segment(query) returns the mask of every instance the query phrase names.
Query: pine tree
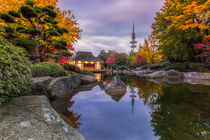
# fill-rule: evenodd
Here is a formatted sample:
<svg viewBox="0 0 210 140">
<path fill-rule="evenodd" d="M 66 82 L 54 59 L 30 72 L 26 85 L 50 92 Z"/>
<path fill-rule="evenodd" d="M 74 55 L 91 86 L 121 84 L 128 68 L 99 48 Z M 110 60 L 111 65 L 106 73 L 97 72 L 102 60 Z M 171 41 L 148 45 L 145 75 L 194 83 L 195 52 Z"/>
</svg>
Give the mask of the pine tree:
<svg viewBox="0 0 210 140">
<path fill-rule="evenodd" d="M 30 58 L 36 62 L 39 62 L 41 58 L 46 54 L 44 53 L 48 53 L 48 56 L 52 56 L 53 55 L 49 55 L 49 54 L 56 50 L 59 52 L 67 52 L 64 54 L 72 55 L 66 50 L 68 50 L 67 46 L 67 42 L 64 40 L 59 40 L 55 37 L 58 37 L 66 33 L 68 33 L 68 30 L 64 28 L 59 27 L 58 24 L 59 23 L 56 19 L 57 15 L 53 6 L 38 7 L 33 1 L 27 0 L 25 4 L 21 6 L 20 7 L 18 11 L 10 11 L 7 13 L 0 13 L 0 19 L 7 23 L 6 26 L 1 27 L 0 31 L 2 36 L 9 40 L 12 44 L 25 48 L 28 51 Z M 57 54 L 53 54 L 54 58 L 56 55 L 60 55 L 60 53 L 55 53 Z"/>
</svg>

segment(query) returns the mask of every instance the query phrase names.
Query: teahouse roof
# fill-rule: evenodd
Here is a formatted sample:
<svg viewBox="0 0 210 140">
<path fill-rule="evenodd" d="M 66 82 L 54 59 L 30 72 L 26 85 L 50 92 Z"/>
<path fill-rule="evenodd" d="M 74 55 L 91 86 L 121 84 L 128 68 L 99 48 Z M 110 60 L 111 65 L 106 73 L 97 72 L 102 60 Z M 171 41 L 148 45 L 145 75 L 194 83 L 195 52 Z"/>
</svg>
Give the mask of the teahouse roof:
<svg viewBox="0 0 210 140">
<path fill-rule="evenodd" d="M 79 51 L 75 56 L 68 61 L 68 62 L 75 61 L 81 61 L 96 62 L 104 62 L 97 57 L 93 56 L 94 55 L 90 52 L 85 52 Z"/>
</svg>

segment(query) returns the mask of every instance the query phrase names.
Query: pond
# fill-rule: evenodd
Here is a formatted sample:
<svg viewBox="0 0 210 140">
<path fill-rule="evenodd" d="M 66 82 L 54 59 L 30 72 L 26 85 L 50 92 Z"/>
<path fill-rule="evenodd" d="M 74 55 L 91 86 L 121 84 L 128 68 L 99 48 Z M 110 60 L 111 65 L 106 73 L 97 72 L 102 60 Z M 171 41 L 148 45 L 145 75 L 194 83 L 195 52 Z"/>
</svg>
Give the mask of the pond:
<svg viewBox="0 0 210 140">
<path fill-rule="evenodd" d="M 52 104 L 56 110 L 70 125 L 76 128 L 84 135 L 87 140 L 159 140 L 157 139 L 166 140 L 210 140 L 210 86 L 184 84 L 172 84 L 162 83 L 160 84 L 147 81 L 134 77 L 121 76 L 121 78 L 127 86 L 127 92 L 115 94 L 105 92 L 102 86 L 98 85 L 91 85 L 79 88 L 73 93 L 55 100 Z M 106 76 L 101 79 L 109 82 L 111 78 L 110 76 Z"/>
</svg>

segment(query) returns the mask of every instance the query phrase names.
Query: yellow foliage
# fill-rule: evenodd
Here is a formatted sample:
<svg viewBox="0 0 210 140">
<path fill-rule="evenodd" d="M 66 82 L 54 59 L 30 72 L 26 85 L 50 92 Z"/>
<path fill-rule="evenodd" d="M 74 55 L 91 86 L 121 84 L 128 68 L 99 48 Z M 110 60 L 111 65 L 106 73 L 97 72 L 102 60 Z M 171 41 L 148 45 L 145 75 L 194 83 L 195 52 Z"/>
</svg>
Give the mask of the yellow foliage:
<svg viewBox="0 0 210 140">
<path fill-rule="evenodd" d="M 201 4 L 195 1 L 193 1 L 189 4 L 186 5 L 185 3 L 182 4 L 176 0 L 172 2 L 171 0 L 166 0 L 166 2 L 162 9 L 160 10 L 162 11 L 161 14 L 163 17 L 165 14 L 165 19 L 168 20 L 170 20 L 172 22 L 170 26 L 168 26 L 168 29 L 174 28 L 175 30 L 182 29 L 180 30 L 185 30 L 197 28 L 201 30 L 209 30 L 209 25 L 208 27 L 209 22 L 209 18 L 210 14 L 209 10 L 210 6 L 210 0 L 206 1 L 205 3 Z M 179 13 L 167 13 L 168 10 L 166 9 L 170 9 L 170 11 L 183 11 Z M 177 6 L 174 6 L 175 5 Z"/>
<path fill-rule="evenodd" d="M 159 44 L 158 43 L 157 39 L 153 36 L 149 36 L 145 41 L 143 46 L 139 45 L 141 46 L 139 46 L 138 55 L 140 55 L 146 58 L 148 63 L 150 63 L 151 64 L 162 60 L 162 55 L 161 55 L 159 50 L 158 49 Z"/>
</svg>

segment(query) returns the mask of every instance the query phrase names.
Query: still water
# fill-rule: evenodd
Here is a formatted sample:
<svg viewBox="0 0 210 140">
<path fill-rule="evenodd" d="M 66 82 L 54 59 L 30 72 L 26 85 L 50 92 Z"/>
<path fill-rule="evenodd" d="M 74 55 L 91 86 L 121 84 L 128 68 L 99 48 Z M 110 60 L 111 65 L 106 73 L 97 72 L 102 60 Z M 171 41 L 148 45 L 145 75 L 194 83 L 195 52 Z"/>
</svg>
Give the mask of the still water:
<svg viewBox="0 0 210 140">
<path fill-rule="evenodd" d="M 98 85 L 94 85 L 78 89 L 73 95 L 55 100 L 52 104 L 62 117 L 72 126 L 76 128 L 84 135 L 87 140 L 163 140 L 210 140 L 210 87 L 206 86 L 185 84 L 171 84 L 163 83 L 159 84 L 150 82 L 133 77 L 120 77 L 127 84 L 127 92 L 115 94 L 105 92 L 102 86 Z M 103 77 L 103 80 L 109 82 L 112 77 Z"/>
</svg>

